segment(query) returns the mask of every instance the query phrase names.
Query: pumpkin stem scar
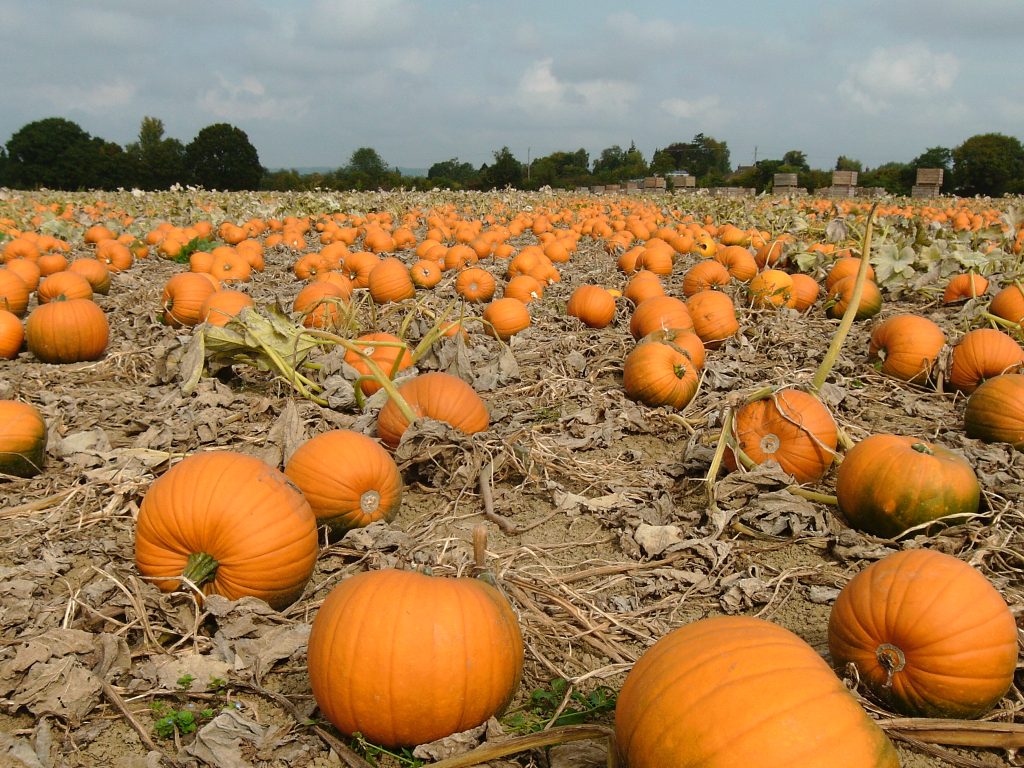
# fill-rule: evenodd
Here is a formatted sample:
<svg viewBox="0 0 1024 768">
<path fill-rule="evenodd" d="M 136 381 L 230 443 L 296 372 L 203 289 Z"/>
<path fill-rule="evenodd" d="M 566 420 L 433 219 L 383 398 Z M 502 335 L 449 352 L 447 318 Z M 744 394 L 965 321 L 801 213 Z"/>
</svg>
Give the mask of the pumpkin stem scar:
<svg viewBox="0 0 1024 768">
<path fill-rule="evenodd" d="M 213 579 L 220 563 L 209 554 L 204 552 L 190 554 L 185 567 L 182 573 L 182 577 L 190 581 L 197 586 L 201 586 L 207 582 Z"/>
<path fill-rule="evenodd" d="M 901 649 L 889 643 L 885 643 L 878 646 L 876 653 L 877 658 L 882 667 L 886 670 L 887 676 L 885 687 L 889 688 L 892 687 L 894 674 L 905 668 L 906 664 L 906 659 L 904 654 Z"/>
</svg>

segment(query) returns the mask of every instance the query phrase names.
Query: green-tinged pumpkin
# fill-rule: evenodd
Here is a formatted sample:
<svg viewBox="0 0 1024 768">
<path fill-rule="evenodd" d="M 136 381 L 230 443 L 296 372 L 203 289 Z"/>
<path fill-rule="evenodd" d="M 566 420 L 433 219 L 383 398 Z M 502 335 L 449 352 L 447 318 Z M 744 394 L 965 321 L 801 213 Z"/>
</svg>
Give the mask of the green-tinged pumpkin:
<svg viewBox="0 0 1024 768">
<path fill-rule="evenodd" d="M 217 594 L 233 600 L 250 595 L 264 600 L 273 608 L 282 610 L 300 597 L 312 573 L 318 552 L 316 520 L 308 502 L 283 473 L 256 457 L 229 451 L 218 451 L 190 455 L 152 482 L 143 499 L 136 524 L 135 561 L 142 576 L 166 592 L 179 590 L 186 579 L 206 595 Z"/>
<path fill-rule="evenodd" d="M 963 457 L 941 446 L 911 437 L 877 433 L 864 439 L 848 451 L 837 472 L 836 491 L 840 512 L 851 527 L 881 537 L 894 537 L 913 527 L 950 515 L 976 514 L 980 503 L 980 486 L 974 470 Z"/>
<path fill-rule="evenodd" d="M 409 747 L 439 739 L 477 726 L 506 708 L 518 687 L 523 663 L 523 642 L 516 617 L 503 595 L 493 586 L 477 578 L 445 578 L 392 569 L 359 573 L 344 580 L 327 596 L 314 619 L 308 643 L 307 664 L 312 691 L 321 713 L 340 731 L 349 735 L 357 732 L 370 741 L 389 748 Z"/>
<path fill-rule="evenodd" d="M 937 551 L 922 549 L 896 552 L 866 567 L 844 587 L 833 606 L 828 627 L 829 651 L 839 672 L 854 664 L 859 679 L 872 694 L 899 714 L 916 717 L 978 718 L 988 713 L 1008 691 L 1012 683 L 1017 660 L 1017 630 L 1013 614 L 995 587 L 977 569 L 954 557 Z"/>
<path fill-rule="evenodd" d="M 815 397 L 801 390 L 787 388 L 774 393 L 771 397 L 747 403 L 737 410 L 734 421 L 733 437 L 738 448 L 757 465 L 772 460 L 800 483 L 812 482 L 823 478 L 835 458 L 838 441 L 838 433 L 835 421 L 828 409 Z M 723 456 L 727 468 L 734 471 L 737 467 L 737 458 L 730 447 Z"/>
<path fill-rule="evenodd" d="M 33 477 L 43 471 L 47 439 L 47 429 L 45 421 L 37 408 L 30 404 L 11 400 L 0 400 L 0 475 L 9 475 L 25 478 Z"/>
<path fill-rule="evenodd" d="M 698 368 L 687 354 L 677 346 L 656 341 L 639 344 L 626 356 L 623 368 L 623 385 L 626 395 L 631 399 L 653 407 L 668 406 L 678 410 L 684 408 L 692 399 L 696 393 L 699 381 Z"/>
<path fill-rule="evenodd" d="M 33 309 L 26 321 L 25 336 L 29 351 L 44 363 L 69 363 L 98 360 L 106 350 L 109 338 L 109 323 L 103 310 L 91 300 L 82 298 L 64 300 L 56 299 Z"/>
<path fill-rule="evenodd" d="M 899 768 L 898 756 L 888 738 L 860 706 L 826 662 L 810 645 L 789 630 L 758 618 L 742 616 L 720 616 L 696 621 L 666 634 L 642 655 L 627 676 L 616 703 L 615 741 L 627 768 L 738 768 L 742 766 L 773 768 L 824 766 L 831 768 Z"/>
<path fill-rule="evenodd" d="M 993 377 L 981 384 L 969 397 L 965 408 L 964 419 L 967 436 L 987 442 L 1010 443 L 1017 451 L 1024 451 L 1024 374 L 1009 373 Z"/>
<path fill-rule="evenodd" d="M 299 446 L 285 465 L 285 474 L 303 493 L 316 516 L 318 524 L 326 525 L 333 535 L 340 537 L 347 530 L 368 525 L 378 520 L 391 521 L 400 507 L 403 489 L 402 477 L 394 460 L 389 453 L 371 438 L 352 430 L 338 429 L 319 434 Z"/>
<path fill-rule="evenodd" d="M 447 423 L 452 427 L 467 434 L 472 434 L 486 430 L 489 425 L 489 415 L 483 401 L 470 385 L 457 377 L 443 372 L 428 372 L 407 380 L 398 387 L 399 392 L 417 417 L 426 417 Z M 390 448 L 396 448 L 409 425 L 408 421 L 393 399 L 389 399 L 378 414 L 377 430 L 382 442 Z"/>
</svg>

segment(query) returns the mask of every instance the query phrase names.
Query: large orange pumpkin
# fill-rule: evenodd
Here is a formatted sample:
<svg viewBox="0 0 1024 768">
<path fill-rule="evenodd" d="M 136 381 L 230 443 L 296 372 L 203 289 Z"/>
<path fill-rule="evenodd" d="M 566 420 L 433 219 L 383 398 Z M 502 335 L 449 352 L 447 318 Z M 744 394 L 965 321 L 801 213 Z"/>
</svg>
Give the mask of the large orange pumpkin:
<svg viewBox="0 0 1024 768">
<path fill-rule="evenodd" d="M 507 601 L 497 589 L 481 579 L 436 577 L 408 571 L 384 570 L 359 573 L 342 581 L 326 598 L 315 617 L 308 643 L 307 664 L 312 692 L 322 714 L 342 732 L 350 735 L 357 732 L 373 743 L 393 748 L 415 746 L 475 727 L 505 709 L 519 685 L 524 653 L 518 622 Z"/>
<path fill-rule="evenodd" d="M 658 330 L 677 329 L 690 329 L 694 328 L 694 322 L 685 302 L 678 298 L 666 295 L 649 297 L 640 303 L 633 311 L 630 321 L 630 332 L 634 339 L 638 340 Z"/>
<path fill-rule="evenodd" d="M 1011 444 L 1017 450 L 1024 451 L 1024 374 L 1011 373 L 996 376 L 984 382 L 969 396 L 964 413 L 966 436 L 988 442 L 1002 442 Z"/>
<path fill-rule="evenodd" d="M 1024 370 L 1024 348 L 1008 334 L 992 328 L 980 328 L 967 332 L 954 347 L 952 352 L 949 377 L 949 382 L 954 388 L 970 394 L 985 380 L 1005 373 Z"/>
<path fill-rule="evenodd" d="M 207 595 L 218 594 L 233 600 L 246 596 L 259 597 L 279 611 L 299 598 L 311 576 L 318 552 L 316 520 L 308 502 L 283 473 L 255 457 L 230 451 L 218 451 L 190 455 L 152 482 L 143 499 L 136 524 L 135 557 L 139 572 L 163 591 L 177 591 L 185 578 Z"/>
<path fill-rule="evenodd" d="M 380 368 L 382 373 L 390 379 L 413 364 L 412 356 L 407 344 L 396 336 L 383 332 L 362 335 L 352 342 L 358 348 L 360 353 L 368 357 Z M 362 377 L 371 377 L 372 372 L 368 363 L 360 354 L 352 350 L 347 350 L 344 356 L 344 361 L 357 370 Z M 364 395 L 371 395 L 381 389 L 381 385 L 375 378 L 363 378 L 358 384 Z"/>
<path fill-rule="evenodd" d="M 24 327 L 21 320 L 17 316 L 5 309 L 0 309 L 0 359 L 14 359 L 18 355 L 24 341 Z"/>
<path fill-rule="evenodd" d="M 833 662 L 841 672 L 849 663 L 855 665 L 861 682 L 877 697 L 898 712 L 907 716 L 969 718 L 982 717 L 1006 694 L 1012 683 L 1017 659 L 1017 632 L 1014 617 L 1001 595 L 979 571 L 959 559 L 937 551 L 920 549 L 897 552 L 869 565 L 848 583 L 834 603 L 828 626 L 829 647 Z"/>
<path fill-rule="evenodd" d="M 738 332 L 739 326 L 733 301 L 727 294 L 716 290 L 701 290 L 689 297 L 686 302 L 692 320 L 693 328 L 708 349 L 713 349 L 719 347 Z"/>
<path fill-rule="evenodd" d="M 0 475 L 10 475 L 26 478 L 32 477 L 40 473 L 44 467 L 47 432 L 46 424 L 40 412 L 33 405 L 19 401 L 0 400 Z"/>
<path fill-rule="evenodd" d="M 491 301 L 485 308 L 482 315 L 488 334 L 505 341 L 530 326 L 531 317 L 525 303 L 517 298 L 504 297 Z"/>
<path fill-rule="evenodd" d="M 666 405 L 676 409 L 682 409 L 690 402 L 696 393 L 699 381 L 698 369 L 689 356 L 676 346 L 655 341 L 639 344 L 626 356 L 623 368 L 623 385 L 625 393 L 629 398 L 654 407 Z"/>
<path fill-rule="evenodd" d="M 397 466 L 389 453 L 369 437 L 351 430 L 339 429 L 319 434 L 299 446 L 289 459 L 284 472 L 304 494 L 320 524 L 326 524 L 333 534 L 339 536 L 351 528 L 363 527 L 377 520 L 391 521 L 399 509 L 403 490 L 403 482 Z"/>
<path fill-rule="evenodd" d="M 590 328 L 606 328 L 614 318 L 616 309 L 615 300 L 611 293 L 603 287 L 598 285 L 580 285 L 570 297 L 567 306 L 567 314 L 577 318 Z"/>
<path fill-rule="evenodd" d="M 880 369 L 885 374 L 904 381 L 919 382 L 926 381 L 945 343 L 945 334 L 937 324 L 923 316 L 911 314 L 901 314 L 889 317 L 873 329 L 869 343 L 868 358 L 880 360 Z"/>
<path fill-rule="evenodd" d="M 98 360 L 106 350 L 109 338 L 109 323 L 102 309 L 91 300 L 82 298 L 64 300 L 58 299 L 34 308 L 26 321 L 25 336 L 29 351 L 41 361 L 47 363 L 68 363 Z"/>
<path fill-rule="evenodd" d="M 615 733 L 618 750 L 628 768 L 667 768 L 681 766 L 708 768 L 827 766 L 831 768 L 898 768 L 899 762 L 894 747 L 813 647 L 787 629 L 757 618 L 741 616 L 720 616 L 696 621 L 666 634 L 642 655 L 627 676 L 616 703 Z"/>
<path fill-rule="evenodd" d="M 163 288 L 161 304 L 163 311 L 163 322 L 172 327 L 193 326 L 202 321 L 201 311 L 205 299 L 217 289 L 218 283 L 202 273 L 187 272 L 177 274 L 168 279 Z"/>
<path fill-rule="evenodd" d="M 483 401 L 470 385 L 453 375 L 442 372 L 430 372 L 408 379 L 399 386 L 398 390 L 417 417 L 425 417 L 445 422 L 454 428 L 468 434 L 484 431 L 489 427 L 489 415 Z M 409 422 L 394 401 L 390 398 L 378 415 L 378 434 L 384 444 L 391 448 L 397 447 L 402 436 L 409 426 Z"/>
<path fill-rule="evenodd" d="M 738 447 L 757 465 L 772 459 L 800 483 L 813 482 L 823 477 L 833 462 L 838 441 L 837 427 L 831 413 L 816 397 L 800 390 L 788 388 L 777 391 L 770 397 L 745 404 L 735 413 L 734 436 Z M 727 448 L 723 458 L 730 471 L 737 469 L 737 460 L 732 450 Z"/>
</svg>

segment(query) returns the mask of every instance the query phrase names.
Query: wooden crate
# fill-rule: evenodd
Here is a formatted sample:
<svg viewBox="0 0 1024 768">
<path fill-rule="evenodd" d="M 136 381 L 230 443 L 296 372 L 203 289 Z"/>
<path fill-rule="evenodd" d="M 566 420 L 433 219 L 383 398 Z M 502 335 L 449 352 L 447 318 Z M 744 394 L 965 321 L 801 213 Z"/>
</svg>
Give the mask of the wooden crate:
<svg viewBox="0 0 1024 768">
<path fill-rule="evenodd" d="M 798 187 L 794 185 L 773 185 L 772 194 L 778 196 L 788 196 L 803 195 L 807 194 L 806 188 Z"/>
<path fill-rule="evenodd" d="M 916 185 L 924 187 L 941 187 L 943 180 L 944 169 L 940 168 L 918 168 L 916 174 Z"/>
<path fill-rule="evenodd" d="M 927 185 L 917 184 L 912 187 L 911 197 L 916 198 L 935 198 L 941 196 L 939 185 Z"/>
<path fill-rule="evenodd" d="M 694 189 L 696 186 L 696 177 L 691 175 L 675 175 L 671 177 L 671 184 L 674 189 L 685 189 L 683 188 Z"/>
<path fill-rule="evenodd" d="M 838 170 L 833 172 L 832 177 L 832 187 L 855 187 L 857 184 L 858 171 L 840 171 Z"/>
<path fill-rule="evenodd" d="M 609 192 L 616 192 L 620 191 L 620 186 L 621 185 L 617 184 L 604 185 L 604 191 Z"/>
<path fill-rule="evenodd" d="M 796 187 L 797 183 L 797 173 L 775 173 L 773 179 L 773 187 Z"/>
<path fill-rule="evenodd" d="M 665 189 L 667 185 L 666 179 L 663 177 L 652 176 L 644 179 L 643 185 L 645 189 Z"/>
<path fill-rule="evenodd" d="M 857 187 L 850 185 L 838 185 L 834 184 L 825 190 L 825 196 L 832 198 L 845 198 L 854 197 L 857 192 Z"/>
<path fill-rule="evenodd" d="M 594 193 L 602 193 L 606 190 L 604 186 L 592 186 L 591 188 L 591 192 Z"/>
</svg>

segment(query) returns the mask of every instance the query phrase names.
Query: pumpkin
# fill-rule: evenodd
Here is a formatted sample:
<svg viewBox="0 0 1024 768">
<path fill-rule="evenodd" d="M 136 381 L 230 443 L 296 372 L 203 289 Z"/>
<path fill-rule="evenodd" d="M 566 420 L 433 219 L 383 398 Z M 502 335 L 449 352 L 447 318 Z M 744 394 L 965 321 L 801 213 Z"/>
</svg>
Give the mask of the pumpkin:
<svg viewBox="0 0 1024 768">
<path fill-rule="evenodd" d="M 1024 287 L 1018 282 L 1002 289 L 995 295 L 990 303 L 989 310 L 992 314 L 1012 323 L 1024 324 Z"/>
<path fill-rule="evenodd" d="M 427 259 L 420 259 L 410 267 L 410 276 L 414 285 L 419 288 L 432 288 L 439 283 L 442 277 L 442 270 L 439 264 L 435 261 Z"/>
<path fill-rule="evenodd" d="M 802 273 L 791 273 L 793 301 L 793 308 L 798 311 L 803 312 L 810 308 L 816 301 L 821 291 L 821 286 L 814 278 L 809 275 Z"/>
<path fill-rule="evenodd" d="M 732 299 L 725 293 L 715 290 L 702 290 L 687 298 L 686 304 L 693 322 L 693 328 L 708 349 L 719 348 L 726 340 L 738 333 L 739 327 Z"/>
<path fill-rule="evenodd" d="M 587 326 L 593 328 L 606 328 L 614 319 L 616 307 L 614 298 L 608 290 L 598 285 L 580 285 L 571 295 L 567 305 L 567 314 L 577 318 Z"/>
<path fill-rule="evenodd" d="M 928 318 L 911 314 L 901 314 L 889 317 L 874 328 L 871 334 L 868 353 L 869 360 L 880 360 L 880 369 L 884 374 L 908 382 L 926 382 L 945 343 L 945 334 L 939 326 Z"/>
<path fill-rule="evenodd" d="M 345 301 L 349 301 L 353 290 L 353 286 L 350 278 L 341 272 L 332 270 L 327 270 L 316 275 L 313 279 L 313 283 L 320 282 L 328 283 L 339 290 L 341 298 Z"/>
<path fill-rule="evenodd" d="M 29 293 L 35 290 L 40 282 L 41 274 L 38 265 L 33 261 L 23 258 L 19 258 L 11 261 L 7 262 L 4 269 L 0 269 L 0 307 L 4 306 L 4 298 L 3 287 L 5 280 L 5 275 L 9 273 L 13 273 L 22 279 L 27 287 Z M 26 294 L 26 306 L 28 298 Z"/>
<path fill-rule="evenodd" d="M 649 298 L 643 301 L 634 309 L 630 321 L 630 332 L 634 339 L 638 340 L 658 330 L 673 329 L 691 329 L 695 326 L 685 302 L 675 297 L 663 295 Z"/>
<path fill-rule="evenodd" d="M 748 296 L 752 306 L 756 308 L 777 307 L 786 307 L 793 308 L 796 302 L 796 298 L 793 292 L 793 281 L 791 276 L 782 270 L 774 269 L 767 269 L 756 274 L 750 281 L 747 287 Z"/>
<path fill-rule="evenodd" d="M 514 612 L 498 589 L 478 578 L 447 578 L 389 569 L 359 573 L 344 580 L 328 594 L 314 619 L 308 643 L 307 663 L 311 689 L 321 713 L 343 734 L 359 733 L 371 742 L 391 748 L 415 746 L 472 728 L 504 710 L 519 686 L 524 652 L 522 638 Z"/>
<path fill-rule="evenodd" d="M 413 365 L 412 356 L 407 344 L 395 335 L 381 332 L 363 335 L 352 341 L 361 353 L 373 361 L 389 379 L 393 379 L 397 373 Z M 346 350 L 344 361 L 357 370 L 361 376 L 368 377 L 372 376 L 372 372 L 367 361 L 354 350 Z M 381 389 L 381 384 L 373 378 L 364 378 L 359 383 L 360 388 L 365 395 L 371 395 Z"/>
<path fill-rule="evenodd" d="M 948 282 L 943 295 L 943 303 L 948 304 L 963 301 L 981 296 L 985 293 L 988 287 L 988 279 L 978 274 L 969 272 L 955 275 Z"/>
<path fill-rule="evenodd" d="M 640 270 L 630 278 L 623 293 L 624 297 L 636 306 L 648 298 L 665 295 L 664 288 L 660 279 L 655 273 L 644 270 Z"/>
<path fill-rule="evenodd" d="M 649 271 L 660 276 L 669 276 L 672 272 L 676 253 L 669 244 L 659 239 L 652 239 L 643 247 L 635 263 L 636 269 Z"/>
<path fill-rule="evenodd" d="M 503 298 L 513 298 L 525 304 L 529 303 L 535 299 L 540 299 L 543 295 L 544 287 L 542 283 L 532 276 L 523 274 L 513 277 L 506 283 L 503 294 Z"/>
<path fill-rule="evenodd" d="M 223 326 L 240 313 L 243 308 L 256 306 L 254 300 L 246 293 L 231 289 L 221 289 L 212 293 L 205 299 L 200 311 L 202 321 L 214 326 Z"/>
<path fill-rule="evenodd" d="M 980 486 L 973 469 L 964 458 L 940 446 L 916 438 L 889 434 L 875 434 L 861 441 L 848 451 L 837 472 L 836 493 L 840 512 L 851 527 L 878 536 L 895 537 L 912 527 L 954 514 L 972 514 L 978 511 L 980 500 Z"/>
<path fill-rule="evenodd" d="M 644 653 L 628 673 L 617 700 L 615 715 L 615 743 L 628 768 L 667 768 L 671 766 L 698 766 L 705 768 L 824 766 L 831 768 L 899 768 L 896 750 L 818 653 L 802 639 L 785 628 L 752 616 L 719 616 L 695 621 L 666 634 Z"/>
<path fill-rule="evenodd" d="M 444 422 L 468 435 L 486 430 L 489 425 L 489 415 L 483 401 L 470 385 L 453 375 L 442 372 L 429 372 L 407 380 L 398 387 L 398 391 L 417 417 L 425 417 Z M 393 400 L 389 399 L 379 412 L 377 424 L 378 434 L 383 443 L 394 450 L 410 423 Z"/>
<path fill-rule="evenodd" d="M 720 262 L 714 259 L 707 259 L 696 263 L 686 271 L 683 277 L 682 288 L 683 293 L 687 298 L 703 290 L 721 289 L 729 285 L 732 279 L 727 268 Z"/>
<path fill-rule="evenodd" d="M 506 341 L 519 332 L 529 327 L 531 320 L 529 312 L 525 304 L 520 300 L 506 296 L 492 301 L 486 306 L 482 315 L 487 333 L 496 338 Z"/>
<path fill-rule="evenodd" d="M 343 271 L 350 279 L 355 288 L 367 288 L 369 284 L 369 276 L 376 267 L 381 263 L 381 259 L 375 254 L 369 251 L 353 251 L 343 257 Z M 401 290 L 402 279 L 394 275 L 394 268 L 392 268 L 392 277 Z M 383 286 L 379 285 L 377 290 L 383 290 Z M 388 282 L 380 278 L 379 283 Z"/>
<path fill-rule="evenodd" d="M 284 473 L 303 493 L 310 505 L 318 523 L 326 525 L 332 534 L 339 537 L 352 528 L 363 527 L 377 520 L 392 521 L 400 506 L 404 484 L 397 466 L 388 452 L 372 439 L 360 433 L 343 429 L 336 429 L 319 434 L 300 445 L 288 460 Z"/>
<path fill-rule="evenodd" d="M 834 461 L 838 439 L 837 427 L 829 410 L 815 397 L 801 390 L 787 388 L 775 392 L 771 397 L 746 403 L 736 411 L 733 426 L 733 437 L 738 448 L 757 465 L 772 460 L 800 483 L 814 482 L 822 478 Z M 730 470 L 737 469 L 737 458 L 729 447 L 722 458 Z"/>
<path fill-rule="evenodd" d="M 836 260 L 826 276 L 825 283 L 825 287 L 826 291 L 831 290 L 835 283 L 846 277 L 855 277 L 860 269 L 860 258 L 852 256 L 842 256 Z M 875 282 L 875 274 L 872 266 L 869 264 L 867 268 L 867 272 L 866 281 Z"/>
<path fill-rule="evenodd" d="M 701 369 L 705 363 L 706 351 L 703 343 L 699 336 L 691 329 L 668 329 L 656 331 L 641 339 L 639 343 L 658 342 L 673 346 L 684 353 L 692 362 L 697 369 Z"/>
<path fill-rule="evenodd" d="M 113 239 L 106 239 L 97 243 L 96 247 L 95 258 L 106 266 L 110 272 L 119 272 L 130 268 L 134 262 L 134 256 L 130 248 L 125 244 Z"/>
<path fill-rule="evenodd" d="M 473 303 L 484 303 L 490 301 L 495 292 L 496 282 L 494 278 L 487 270 L 477 267 L 470 267 L 460 272 L 456 280 L 455 287 L 456 293 L 468 302 Z"/>
<path fill-rule="evenodd" d="M 899 551 L 867 566 L 842 589 L 832 609 L 828 626 L 828 643 L 833 662 L 840 671 L 852 663 L 860 680 L 873 695 L 901 715 L 919 717 L 978 718 L 988 713 L 1012 686 L 1017 657 L 1017 631 L 1013 614 L 995 587 L 974 567 L 950 555 L 927 549 Z"/>
<path fill-rule="evenodd" d="M 162 319 L 165 324 L 175 328 L 195 325 L 202 321 L 201 312 L 202 306 L 207 297 L 217 289 L 217 283 L 204 274 L 189 272 L 177 274 L 168 279 L 163 288 L 161 304 L 163 311 Z"/>
<path fill-rule="evenodd" d="M 46 276 L 67 270 L 68 262 L 64 255 L 60 253 L 46 253 L 41 255 L 36 261 L 37 266 L 39 267 L 41 276 Z"/>
<path fill-rule="evenodd" d="M 741 282 L 746 282 L 752 279 L 758 272 L 756 261 L 752 253 L 745 247 L 737 245 L 730 245 L 717 250 L 713 258 L 725 266 L 730 276 Z"/>
<path fill-rule="evenodd" d="M 32 311 L 26 321 L 25 336 L 29 351 L 44 363 L 67 363 L 98 360 L 106 350 L 109 338 L 109 324 L 103 310 L 89 299 L 79 298 L 63 300 L 58 298 L 48 303 L 39 305 Z"/>
<path fill-rule="evenodd" d="M 36 407 L 28 403 L 10 400 L 0 400 L 0 475 L 9 475 L 25 478 L 33 477 L 42 471 L 45 461 L 45 450 L 47 442 L 47 427 L 44 419 Z"/>
<path fill-rule="evenodd" d="M 949 381 L 953 388 L 970 394 L 987 379 L 1024 368 L 1024 349 L 1011 336 L 998 330 L 990 328 L 979 328 L 966 333 L 954 347 L 951 355 Z"/>
<path fill-rule="evenodd" d="M 109 293 L 111 282 L 111 271 L 100 261 L 93 258 L 82 257 L 71 262 L 68 268 L 69 272 L 76 273 L 85 278 L 89 283 L 94 293 L 105 295 Z"/>
<path fill-rule="evenodd" d="M 146 492 L 138 514 L 135 539 L 135 561 L 141 574 L 165 592 L 176 591 L 187 580 L 205 595 L 216 594 L 234 600 L 250 595 L 264 600 L 279 611 L 300 597 L 312 573 L 318 551 L 316 520 L 308 502 L 283 473 L 255 457 L 231 451 L 216 451 L 190 455 L 153 481 Z"/>
<path fill-rule="evenodd" d="M 331 281 L 319 280 L 304 286 L 295 297 L 292 307 L 293 311 L 299 314 L 302 323 L 305 327 L 323 330 L 332 330 L 337 328 L 343 319 L 346 297 L 344 290 Z"/>
<path fill-rule="evenodd" d="M 30 296 L 30 291 L 28 286 L 22 278 L 12 270 L 8 268 L 1 268 L 0 273 L 0 309 L 5 309 L 20 317 L 24 315 L 28 305 Z"/>
<path fill-rule="evenodd" d="M 1010 443 L 1016 450 L 1024 451 L 1024 374 L 1011 373 L 996 376 L 982 383 L 968 398 L 964 413 L 965 430 L 968 437 L 984 441 Z"/>
<path fill-rule="evenodd" d="M 626 395 L 631 399 L 653 407 L 667 406 L 681 410 L 692 400 L 699 386 L 698 369 L 689 356 L 676 346 L 654 341 L 637 345 L 626 357 L 623 367 L 623 385 Z"/>
<path fill-rule="evenodd" d="M 24 328 L 21 320 L 14 314 L 4 309 L 0 309 L 0 359 L 14 359 L 21 349 L 24 339 Z"/>
<path fill-rule="evenodd" d="M 826 315 L 833 319 L 841 319 L 845 312 L 853 296 L 856 281 L 856 277 L 852 275 L 838 279 L 828 288 L 826 296 Z M 879 288 L 871 279 L 865 279 L 861 298 L 854 316 L 854 320 L 863 320 L 874 316 L 880 312 L 882 304 L 882 296 Z"/>
<path fill-rule="evenodd" d="M 85 277 L 75 272 L 66 270 L 48 275 L 41 280 L 37 289 L 37 299 L 40 304 L 44 304 L 56 299 L 66 300 L 71 299 L 93 299 L 93 290 L 91 284 Z"/>
</svg>

